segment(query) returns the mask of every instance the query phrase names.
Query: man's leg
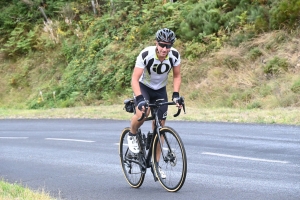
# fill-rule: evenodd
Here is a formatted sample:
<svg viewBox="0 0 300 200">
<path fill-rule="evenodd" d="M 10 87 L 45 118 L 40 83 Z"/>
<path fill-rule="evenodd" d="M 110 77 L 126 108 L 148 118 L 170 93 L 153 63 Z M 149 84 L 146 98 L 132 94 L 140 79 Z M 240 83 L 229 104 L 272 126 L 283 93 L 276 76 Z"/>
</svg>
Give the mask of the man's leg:
<svg viewBox="0 0 300 200">
<path fill-rule="evenodd" d="M 145 118 L 143 120 L 139 121 L 138 120 L 142 115 L 142 111 L 140 111 L 136 106 L 136 112 L 134 116 L 133 116 L 131 120 L 130 131 L 127 138 L 128 143 L 129 147 L 130 150 L 134 153 L 138 153 L 140 151 L 137 137 L 136 136 L 137 131 L 143 123 L 145 120 Z M 145 117 L 146 117 L 147 117 L 150 109 L 148 109 L 147 113 Z"/>
<path fill-rule="evenodd" d="M 140 111 L 136 106 L 136 111 L 135 116 L 134 114 L 131 120 L 130 132 L 135 135 L 138 129 L 139 127 L 140 129 L 140 126 L 144 123 L 145 119 L 144 119 L 140 121 L 137 120 L 142 116 L 142 111 Z M 150 109 L 148 109 L 145 117 L 147 117 L 149 115 Z"/>
<path fill-rule="evenodd" d="M 133 135 L 135 135 L 138 129 L 144 122 L 144 120 L 138 121 L 142 115 L 142 111 L 139 110 L 135 101 L 135 109 L 136 111 L 131 120 L 130 131 Z M 139 83 L 142 95 L 143 95 L 146 100 L 150 101 L 150 97 L 149 94 L 151 91 L 151 89 L 141 83 Z M 150 109 L 148 109 L 146 114 L 146 118 L 149 115 L 150 111 Z"/>
</svg>

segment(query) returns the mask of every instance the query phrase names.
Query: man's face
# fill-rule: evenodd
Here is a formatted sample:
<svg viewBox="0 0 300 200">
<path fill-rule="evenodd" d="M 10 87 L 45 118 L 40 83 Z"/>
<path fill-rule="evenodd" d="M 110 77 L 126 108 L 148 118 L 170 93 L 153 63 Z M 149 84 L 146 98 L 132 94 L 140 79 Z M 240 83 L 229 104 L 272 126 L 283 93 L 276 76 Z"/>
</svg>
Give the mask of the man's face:
<svg viewBox="0 0 300 200">
<path fill-rule="evenodd" d="M 162 42 L 158 42 L 156 41 L 157 50 L 158 56 L 162 56 L 163 57 L 167 56 L 167 55 L 169 52 L 172 46 L 172 44 L 170 43 Z"/>
</svg>

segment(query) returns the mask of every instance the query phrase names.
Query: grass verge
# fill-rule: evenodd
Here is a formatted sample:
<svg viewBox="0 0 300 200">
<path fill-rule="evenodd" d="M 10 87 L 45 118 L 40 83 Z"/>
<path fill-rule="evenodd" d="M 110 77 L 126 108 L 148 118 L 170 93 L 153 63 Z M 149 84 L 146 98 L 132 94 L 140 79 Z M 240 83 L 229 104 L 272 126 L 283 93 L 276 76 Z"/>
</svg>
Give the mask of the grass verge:
<svg viewBox="0 0 300 200">
<path fill-rule="evenodd" d="M 224 122 L 247 123 L 270 124 L 300 125 L 300 108 L 288 108 L 266 109 L 242 109 L 220 108 L 200 108 L 186 107 L 186 114 L 182 114 L 176 118 L 172 117 L 176 112 L 176 107 L 170 105 L 168 120 L 194 121 L 213 122 Z M 107 105 L 103 106 L 91 106 L 85 107 L 63 108 L 56 108 L 44 110 L 29 110 L 7 109 L 0 109 L 0 119 L 35 119 L 44 118 L 48 119 L 61 118 L 79 118 L 102 119 L 107 119 L 130 120 L 132 114 L 128 113 L 123 109 L 123 105 Z"/>
<path fill-rule="evenodd" d="M 28 188 L 23 186 L 19 184 L 13 184 L 7 183 L 1 180 L 0 181 L 0 200 L 51 200 L 52 198 L 45 192 L 43 190 L 39 191 L 33 191 Z"/>
</svg>

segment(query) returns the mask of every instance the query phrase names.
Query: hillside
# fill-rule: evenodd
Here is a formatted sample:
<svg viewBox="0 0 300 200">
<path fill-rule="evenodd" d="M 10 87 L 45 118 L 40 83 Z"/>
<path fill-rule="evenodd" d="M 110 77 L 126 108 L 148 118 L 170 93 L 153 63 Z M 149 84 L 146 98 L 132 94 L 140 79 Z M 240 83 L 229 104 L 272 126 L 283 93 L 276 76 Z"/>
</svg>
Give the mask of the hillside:
<svg viewBox="0 0 300 200">
<path fill-rule="evenodd" d="M 19 23 L 14 27 L 1 25 L 1 41 L 2 47 L 0 55 L 0 106 L 6 108 L 28 108 L 33 109 L 59 107 L 67 107 L 108 104 L 120 104 L 124 99 L 131 95 L 130 78 L 136 56 L 143 47 L 154 44 L 154 34 L 158 28 L 165 26 L 174 29 L 177 35 L 175 46 L 182 54 L 182 71 L 183 81 L 181 92 L 190 106 L 201 108 L 210 108 L 221 107 L 251 109 L 293 108 L 298 109 L 300 105 L 300 40 L 299 27 L 291 20 L 276 18 L 273 6 L 277 5 L 276 9 L 289 9 L 280 7 L 286 2 L 295 8 L 300 8 L 298 1 L 262 1 L 255 3 L 251 1 L 228 1 L 226 5 L 220 1 L 179 1 L 175 3 L 167 3 L 162 5 L 162 1 L 147 1 L 143 4 L 128 3 L 124 2 L 111 7 L 107 3 L 99 6 L 102 10 L 95 16 L 91 11 L 91 7 L 82 1 L 73 2 L 61 0 L 59 6 L 48 0 L 48 16 L 51 16 L 50 8 L 54 13 L 59 11 L 61 17 L 49 17 L 45 23 L 39 13 L 35 15 L 40 18 L 31 25 L 32 19 Z M 211 20 L 209 24 L 191 20 L 197 16 L 201 19 Z M 31 5 L 24 3 L 32 1 L 25 1 L 19 5 L 30 7 L 33 13 L 34 0 Z M 3 17 L 7 9 L 14 9 L 13 5 L 7 5 L 2 8 Z M 260 13 L 269 13 L 265 21 L 260 17 Z M 280 25 L 284 21 L 284 27 L 274 25 L 275 18 Z"/>
<path fill-rule="evenodd" d="M 200 59 L 184 72 L 185 77 L 189 77 L 185 84 L 189 85 L 188 95 L 189 99 L 193 99 L 205 106 L 222 107 L 249 108 L 247 109 L 258 108 L 295 107 L 300 107 L 299 97 L 300 69 L 300 53 L 299 45 L 300 39 L 299 34 L 291 35 L 284 31 L 274 31 L 267 33 L 258 35 L 250 41 L 245 42 L 236 47 L 226 46 L 204 58 Z M 186 65 L 189 65 L 190 61 L 185 61 Z"/>
</svg>

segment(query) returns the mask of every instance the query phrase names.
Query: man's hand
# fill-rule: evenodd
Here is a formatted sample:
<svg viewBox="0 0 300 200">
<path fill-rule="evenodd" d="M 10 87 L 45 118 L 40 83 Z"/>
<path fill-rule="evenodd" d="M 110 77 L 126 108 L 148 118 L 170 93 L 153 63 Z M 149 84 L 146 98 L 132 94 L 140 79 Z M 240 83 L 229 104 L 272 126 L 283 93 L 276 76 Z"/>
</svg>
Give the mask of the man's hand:
<svg viewBox="0 0 300 200">
<path fill-rule="evenodd" d="M 144 95 L 139 95 L 135 97 L 136 100 L 136 104 L 139 110 L 143 112 L 145 112 L 148 107 L 148 106 L 147 102 L 143 96 Z"/>
<path fill-rule="evenodd" d="M 176 103 L 176 105 L 180 110 L 182 107 L 181 102 L 179 102 L 180 99 L 179 92 L 173 92 L 172 99 L 172 101 Z"/>
<path fill-rule="evenodd" d="M 138 109 L 143 112 L 147 112 L 146 111 L 148 107 L 148 105 L 146 101 L 141 101 L 138 105 Z"/>
</svg>

